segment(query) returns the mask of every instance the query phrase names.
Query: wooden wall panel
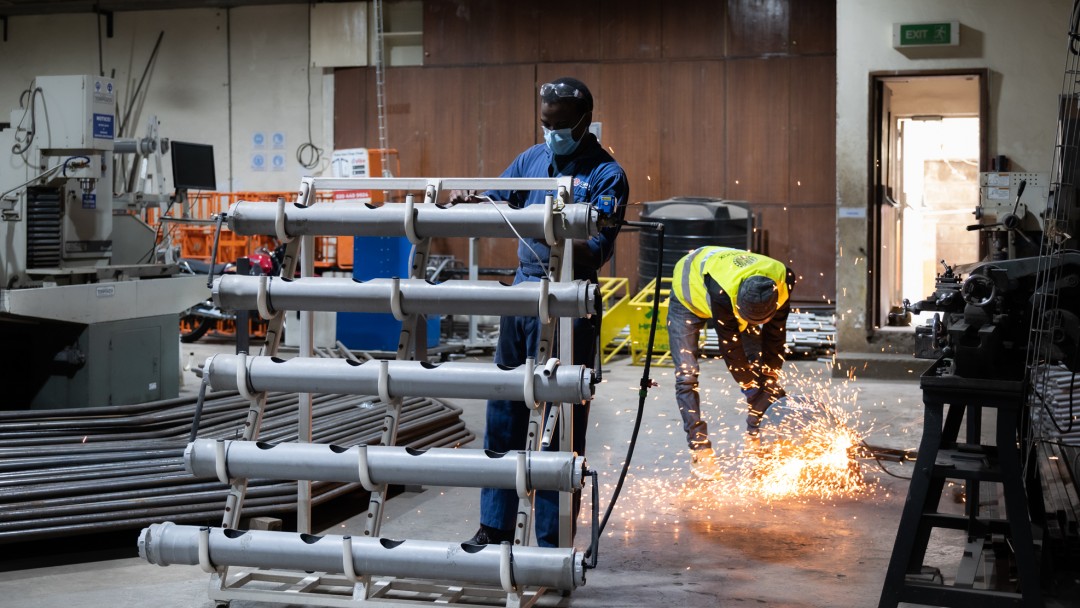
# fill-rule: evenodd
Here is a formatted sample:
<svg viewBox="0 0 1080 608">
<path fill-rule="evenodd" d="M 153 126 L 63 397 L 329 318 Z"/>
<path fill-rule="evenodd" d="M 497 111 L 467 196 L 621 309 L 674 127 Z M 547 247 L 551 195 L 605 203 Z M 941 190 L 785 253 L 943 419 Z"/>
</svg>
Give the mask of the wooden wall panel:
<svg viewBox="0 0 1080 608">
<path fill-rule="evenodd" d="M 727 57 L 741 57 L 758 56 L 769 53 L 789 53 L 789 25 L 792 5 L 803 0 L 727 0 L 726 29 L 728 47 Z"/>
<path fill-rule="evenodd" d="M 369 112 L 367 106 L 368 91 L 367 68 L 345 68 L 334 70 L 334 144 L 340 149 L 363 147 L 375 147 L 369 142 L 367 129 Z"/>
<path fill-rule="evenodd" d="M 539 32 L 539 62 L 590 62 L 599 60 L 601 44 L 600 31 L 600 0 L 550 0 L 539 4 L 542 8 L 532 26 Z"/>
<path fill-rule="evenodd" d="M 666 59 L 720 58 L 724 56 L 725 39 L 724 22 L 725 8 L 722 2 L 699 2 L 694 4 L 693 10 L 687 10 L 685 3 L 663 3 L 663 11 L 660 25 L 662 33 L 662 55 Z"/>
<path fill-rule="evenodd" d="M 662 3 L 651 0 L 600 0 L 600 15 L 601 57 L 602 61 L 657 59 L 661 57 L 662 29 Z"/>
<path fill-rule="evenodd" d="M 756 203 L 776 203 L 786 201 L 789 195 L 788 182 L 790 156 L 789 151 L 789 75 L 789 60 L 785 58 L 731 60 L 727 62 L 726 110 L 727 136 L 725 149 L 728 168 L 726 177 L 727 185 L 725 189 L 728 198 Z"/>
<path fill-rule="evenodd" d="M 794 204 L 817 204 L 834 202 L 836 198 L 835 157 L 835 127 L 836 121 L 835 86 L 824 86 L 835 81 L 835 56 L 824 55 L 791 58 L 789 78 L 792 102 L 790 108 L 791 171 L 789 177 L 789 200 Z M 814 91 L 806 91 L 808 83 L 813 83 Z"/>
<path fill-rule="evenodd" d="M 626 219 L 640 218 L 640 203 L 667 198 L 661 187 L 660 164 L 662 132 L 657 128 L 643 128 L 642 119 L 654 124 L 661 124 L 663 119 L 660 115 L 661 100 L 665 94 L 661 87 L 646 86 L 642 83 L 661 83 L 664 66 L 658 63 L 636 63 L 632 64 L 604 64 L 600 77 L 600 86 L 603 93 L 603 118 L 604 124 L 603 145 L 610 151 L 627 173 L 630 189 Z M 639 241 L 636 232 L 620 236 L 617 243 L 616 270 L 617 276 L 636 277 Z"/>
<path fill-rule="evenodd" d="M 473 174 L 479 176 L 498 176 L 521 151 L 532 145 L 543 141 L 539 121 L 538 79 L 534 65 L 522 65 L 475 70 L 476 80 L 472 85 L 479 91 L 476 128 L 478 132 L 477 162 Z M 458 153 L 464 153 L 470 141 L 462 141 L 458 147 Z M 490 87 L 493 82 L 498 83 L 498 87 Z"/>
<path fill-rule="evenodd" d="M 834 204 L 789 206 L 786 212 L 788 222 L 788 258 L 791 266 L 799 278 L 792 301 L 811 305 L 830 306 L 835 302 L 835 244 L 836 240 L 835 221 L 836 210 Z"/>
<path fill-rule="evenodd" d="M 723 61 L 672 62 L 667 64 L 661 78 L 661 89 L 667 92 L 663 97 L 657 121 L 661 126 L 662 137 L 659 182 L 662 199 L 677 196 L 701 196 L 724 197 L 726 157 L 725 141 L 725 66 Z"/>
<path fill-rule="evenodd" d="M 540 38 L 544 31 L 536 25 L 541 16 L 539 5 L 522 2 L 506 2 L 499 0 L 471 0 L 467 1 L 441 0 L 425 0 L 424 5 L 424 32 L 423 41 L 426 65 L 433 66 L 535 62 L 539 57 Z"/>
<path fill-rule="evenodd" d="M 794 54 L 835 54 L 836 46 L 836 0 L 797 0 L 790 3 L 790 52 Z"/>
<path fill-rule="evenodd" d="M 780 21 L 761 11 L 784 0 L 732 0 L 727 3 L 656 3 L 661 9 L 644 2 L 617 3 L 607 0 L 499 3 L 489 0 L 425 1 L 425 48 L 438 54 L 424 66 L 386 70 L 389 139 L 401 154 L 402 176 L 497 176 L 523 148 L 539 140 L 537 85 L 561 76 L 575 76 L 588 84 L 597 98 L 594 119 L 603 123 L 603 143 L 627 171 L 631 188 L 629 219 L 638 218 L 642 202 L 692 195 L 747 200 L 759 218 L 767 253 L 785 261 L 793 259 L 803 279 L 794 299 L 814 303 L 834 299 L 835 237 L 835 108 L 835 7 L 823 0 L 791 1 L 792 46 Z M 338 69 L 335 88 L 335 136 L 338 147 L 375 147 L 378 135 L 373 69 Z M 619 239 L 614 266 L 601 274 L 637 278 L 638 235 L 629 229 Z M 506 267 L 514 265 L 516 244 L 506 239 L 480 242 L 481 266 Z M 467 259 L 467 242 L 459 239 L 434 243 L 435 250 Z M 529 34 L 519 29 L 526 20 L 537 44 L 536 58 L 528 60 Z M 729 55 L 744 53 L 739 59 L 723 56 L 724 37 L 734 31 L 740 39 L 727 41 Z M 696 59 L 671 61 L 671 55 Z M 619 15 L 604 23 L 603 14 Z"/>
<path fill-rule="evenodd" d="M 786 206 L 779 204 L 748 203 L 751 211 L 755 217 L 755 243 L 761 243 L 757 248 L 760 252 L 790 265 L 792 264 L 792 258 L 789 254 L 790 240 L 789 210 Z"/>
</svg>

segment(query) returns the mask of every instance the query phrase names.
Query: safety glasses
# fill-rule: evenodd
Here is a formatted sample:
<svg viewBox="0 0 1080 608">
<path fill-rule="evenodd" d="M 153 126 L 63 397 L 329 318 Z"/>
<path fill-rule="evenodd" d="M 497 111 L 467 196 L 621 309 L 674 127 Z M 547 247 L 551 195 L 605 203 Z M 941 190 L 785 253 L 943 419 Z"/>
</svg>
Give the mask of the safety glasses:
<svg viewBox="0 0 1080 608">
<path fill-rule="evenodd" d="M 539 90 L 540 96 L 545 99 L 554 97 L 561 98 L 574 98 L 583 99 L 584 95 L 581 91 L 570 85 L 565 83 L 548 83 L 541 85 Z"/>
</svg>

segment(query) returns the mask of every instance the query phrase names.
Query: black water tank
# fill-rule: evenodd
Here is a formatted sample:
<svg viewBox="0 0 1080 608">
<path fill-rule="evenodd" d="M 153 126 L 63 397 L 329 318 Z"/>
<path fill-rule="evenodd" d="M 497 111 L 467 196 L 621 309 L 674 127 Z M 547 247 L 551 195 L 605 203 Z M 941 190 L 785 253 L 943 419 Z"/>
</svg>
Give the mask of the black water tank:
<svg viewBox="0 0 1080 608">
<path fill-rule="evenodd" d="M 663 276 L 670 277 L 676 262 L 688 252 L 702 246 L 710 245 L 750 249 L 753 230 L 753 216 L 745 202 L 706 197 L 675 197 L 666 200 L 645 203 L 640 221 L 660 222 L 664 227 Z M 642 288 L 655 277 L 659 245 L 656 232 L 644 230 L 640 234 L 638 290 Z"/>
</svg>

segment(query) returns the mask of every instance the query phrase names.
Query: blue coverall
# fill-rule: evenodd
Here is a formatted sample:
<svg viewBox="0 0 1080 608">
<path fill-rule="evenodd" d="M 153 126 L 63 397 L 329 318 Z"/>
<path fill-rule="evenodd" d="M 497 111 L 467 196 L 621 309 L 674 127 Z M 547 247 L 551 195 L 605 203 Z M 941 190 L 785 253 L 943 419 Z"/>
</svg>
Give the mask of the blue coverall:
<svg viewBox="0 0 1080 608">
<path fill-rule="evenodd" d="M 499 177 L 514 178 L 573 176 L 573 202 L 597 205 L 604 196 L 604 203 L 614 202 L 613 216 L 622 220 L 630 191 L 623 169 L 601 146 L 593 134 L 587 132 L 571 155 L 555 157 L 545 144 L 534 145 L 518 156 Z M 530 408 L 523 402 L 492 400 L 487 402 L 485 448 L 497 452 L 525 449 Z M 500 319 L 500 333 L 495 355 L 495 363 L 513 367 L 523 365 L 528 357 L 536 357 L 541 325 L 537 317 L 507 316 Z M 518 501 L 515 491 L 486 488 L 481 491 L 481 524 L 506 531 L 513 531 Z M 574 256 L 574 279 L 596 282 L 598 269 L 612 257 L 618 224 L 600 229 L 600 234 L 586 242 L 592 256 Z M 536 535 L 539 546 L 558 546 L 558 491 L 537 492 L 535 504 Z M 519 243 L 518 251 L 519 263 L 514 282 L 539 281 L 547 265 L 550 249 L 543 240 L 527 239 L 529 244 Z M 574 319 L 573 364 L 593 366 L 598 330 L 594 319 Z M 508 201 L 514 208 L 543 203 L 545 196 L 555 191 L 492 191 L 485 193 L 495 201 Z M 580 455 L 584 454 L 589 409 L 587 403 L 574 405 L 573 451 Z M 580 496 L 575 493 L 573 507 L 575 522 L 580 506 Z M 559 450 L 557 434 L 550 450 Z"/>
</svg>

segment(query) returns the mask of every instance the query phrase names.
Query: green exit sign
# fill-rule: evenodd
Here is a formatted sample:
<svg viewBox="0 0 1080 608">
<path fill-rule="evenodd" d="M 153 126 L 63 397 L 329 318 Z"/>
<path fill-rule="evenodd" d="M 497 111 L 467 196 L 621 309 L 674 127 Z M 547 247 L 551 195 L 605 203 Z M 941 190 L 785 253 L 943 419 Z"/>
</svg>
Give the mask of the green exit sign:
<svg viewBox="0 0 1080 608">
<path fill-rule="evenodd" d="M 946 22 L 903 24 L 894 24 L 893 33 L 893 48 L 906 48 L 936 46 L 959 46 L 959 21 Z"/>
</svg>

